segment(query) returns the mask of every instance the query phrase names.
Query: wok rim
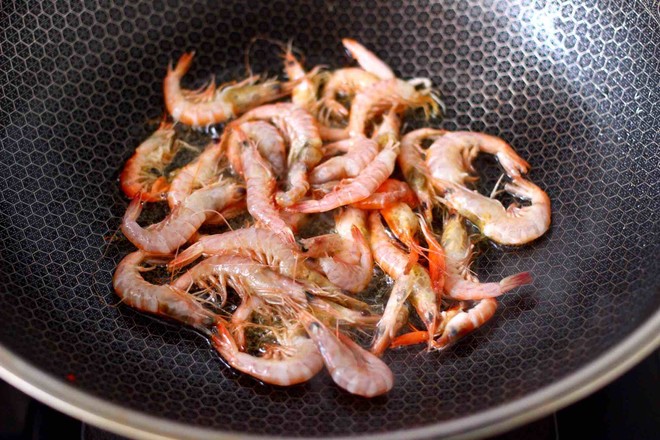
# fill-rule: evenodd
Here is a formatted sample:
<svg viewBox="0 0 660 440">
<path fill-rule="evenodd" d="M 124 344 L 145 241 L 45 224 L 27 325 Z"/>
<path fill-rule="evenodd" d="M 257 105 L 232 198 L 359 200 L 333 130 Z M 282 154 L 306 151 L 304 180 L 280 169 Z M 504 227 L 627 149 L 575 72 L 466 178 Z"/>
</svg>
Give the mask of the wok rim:
<svg viewBox="0 0 660 440">
<path fill-rule="evenodd" d="M 367 440 L 395 440 L 405 434 L 407 438 L 427 438 L 440 436 L 455 439 L 468 439 L 501 433 L 540 418 L 566 406 L 594 392 L 620 376 L 642 360 L 660 346 L 660 308 L 650 318 L 620 342 L 607 350 L 595 359 L 559 380 L 514 400 L 474 414 L 417 428 L 370 434 L 328 437 L 335 439 L 359 438 Z M 221 431 L 172 421 L 120 406 L 81 390 L 32 365 L 0 343 L 0 378 L 37 400 L 79 420 L 117 434 L 140 439 L 230 439 L 235 438 L 258 439 L 285 438 L 281 436 L 247 434 L 231 431 Z M 293 437 L 300 440 L 306 437 Z"/>
</svg>

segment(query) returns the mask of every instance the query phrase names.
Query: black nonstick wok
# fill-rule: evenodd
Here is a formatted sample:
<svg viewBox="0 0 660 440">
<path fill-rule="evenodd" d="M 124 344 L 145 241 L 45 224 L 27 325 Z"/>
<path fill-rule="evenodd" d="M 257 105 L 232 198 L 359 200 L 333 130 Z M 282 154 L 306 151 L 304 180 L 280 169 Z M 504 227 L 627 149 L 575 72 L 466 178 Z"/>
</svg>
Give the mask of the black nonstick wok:
<svg viewBox="0 0 660 440">
<path fill-rule="evenodd" d="M 660 343 L 660 226 L 660 143 L 660 11 L 653 1 L 553 1 L 449 0 L 441 2 L 261 1 L 70 1 L 26 2 L 8 0 L 0 8 L 0 376 L 36 398 L 81 419 L 125 435 L 148 438 L 215 438 L 226 435 L 313 437 L 362 435 L 383 438 L 486 435 L 541 416 L 592 392 L 633 365 Z M 217 73 L 220 80 L 244 74 L 245 48 L 257 35 L 292 42 L 305 51 L 307 64 L 347 65 L 339 39 L 349 35 L 373 49 L 403 77 L 430 77 L 440 90 L 447 108 L 442 128 L 490 132 L 509 141 L 533 166 L 530 178 L 546 189 L 553 202 L 553 224 L 549 233 L 532 245 L 513 250 L 486 249 L 474 268 L 484 281 L 531 270 L 535 283 L 507 294 L 493 322 L 444 353 L 424 353 L 419 346 L 388 352 L 384 357 L 396 375 L 396 387 L 385 397 L 367 400 L 347 395 L 323 373 L 306 385 L 283 389 L 264 385 L 227 367 L 199 334 L 119 306 L 111 288 L 112 269 L 129 247 L 110 241 L 127 204 L 117 185 L 118 170 L 163 111 L 161 87 L 168 61 L 193 48 L 198 54 L 184 85 L 192 88 Z M 249 59 L 255 72 L 280 70 L 277 47 L 266 43 L 253 45 Z M 499 171 L 493 162 L 481 161 L 483 191 L 491 190 Z"/>
</svg>

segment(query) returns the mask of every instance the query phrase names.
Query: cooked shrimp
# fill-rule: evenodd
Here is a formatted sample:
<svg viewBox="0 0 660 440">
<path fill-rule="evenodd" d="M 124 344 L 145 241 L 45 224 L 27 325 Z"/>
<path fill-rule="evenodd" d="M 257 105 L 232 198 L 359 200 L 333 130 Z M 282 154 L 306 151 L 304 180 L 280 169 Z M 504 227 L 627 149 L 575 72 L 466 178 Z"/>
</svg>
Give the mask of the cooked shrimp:
<svg viewBox="0 0 660 440">
<path fill-rule="evenodd" d="M 281 215 L 275 204 L 276 179 L 269 164 L 264 160 L 257 150 L 255 142 L 249 139 L 240 126 L 233 129 L 237 134 L 236 140 L 241 150 L 241 165 L 242 173 L 245 179 L 247 192 L 247 207 L 249 212 L 260 224 L 282 236 L 285 241 L 295 242 L 293 231 Z"/>
<path fill-rule="evenodd" d="M 448 132 L 434 141 L 427 151 L 426 163 L 433 179 L 440 179 L 458 184 L 463 184 L 475 180 L 472 162 L 480 152 L 495 155 L 509 177 L 517 177 L 529 171 L 529 164 L 516 153 L 511 146 L 500 138 L 482 133 L 470 132 Z"/>
<path fill-rule="evenodd" d="M 407 203 L 400 202 L 391 205 L 385 208 L 380 211 L 382 216 L 385 220 L 390 229 L 394 234 L 409 250 L 409 258 L 406 267 L 406 271 L 410 269 L 418 261 L 419 255 L 423 250 L 419 244 L 416 235 L 420 231 L 420 227 L 418 218 Z"/>
<path fill-rule="evenodd" d="M 294 83 L 282 83 L 272 80 L 258 82 L 258 76 L 248 78 L 238 83 L 219 87 L 212 93 L 207 93 L 208 97 L 204 99 L 198 96 L 194 99 L 187 99 L 187 95 L 181 87 L 180 82 L 189 69 L 195 52 L 183 53 L 174 69 L 170 62 L 164 82 L 164 97 L 166 106 L 169 112 L 175 120 L 194 127 L 203 127 L 213 124 L 224 122 L 241 114 L 253 108 L 286 96 L 290 93 Z"/>
<path fill-rule="evenodd" d="M 365 47 L 353 39 L 345 38 L 341 40 L 343 45 L 351 57 L 355 59 L 364 70 L 371 73 L 384 80 L 395 78 L 395 75 L 391 68 L 374 54 Z"/>
<path fill-rule="evenodd" d="M 349 114 L 348 110 L 337 98 L 348 101 L 353 99 L 354 95 L 365 88 L 379 81 L 379 77 L 360 68 L 345 68 L 335 70 L 331 72 L 324 72 L 321 76 L 326 79 L 319 105 L 318 118 L 325 125 L 329 125 L 334 121 L 341 121 L 347 118 Z"/>
<path fill-rule="evenodd" d="M 446 131 L 427 128 L 423 128 L 411 132 L 403 136 L 401 143 L 401 151 L 397 160 L 405 179 L 417 196 L 421 205 L 421 209 L 427 222 L 431 223 L 433 219 L 432 211 L 434 204 L 433 194 L 434 194 L 430 173 L 427 167 L 422 153 L 421 146 L 424 139 L 434 139 L 443 135 Z"/>
<path fill-rule="evenodd" d="M 174 209 L 181 203 L 194 191 L 199 188 L 207 185 L 217 178 L 219 172 L 218 165 L 223 153 L 223 144 L 222 140 L 214 140 L 208 144 L 199 156 L 193 161 L 181 168 L 177 173 L 172 182 L 167 195 L 168 202 L 170 209 Z"/>
<path fill-rule="evenodd" d="M 283 56 L 284 60 L 284 66 L 285 72 L 289 80 L 297 82 L 291 93 L 291 99 L 293 103 L 303 108 L 312 114 L 315 114 L 317 107 L 317 99 L 318 81 L 314 78 L 319 69 L 314 69 L 311 74 L 307 73 L 299 60 L 294 56 L 291 45 L 289 45 Z"/>
<path fill-rule="evenodd" d="M 296 335 L 288 335 L 278 340 L 279 346 L 272 346 L 266 355 L 259 357 L 242 352 L 229 331 L 224 324 L 218 323 L 216 327 L 218 334 L 211 337 L 213 345 L 227 363 L 234 368 L 267 383 L 282 386 L 288 386 L 305 382 L 315 376 L 323 367 L 324 360 L 315 345 L 310 339 Z"/>
<path fill-rule="evenodd" d="M 140 273 L 146 270 L 141 265 L 144 261 L 149 259 L 149 255 L 141 251 L 136 251 L 126 256 L 118 265 L 113 278 L 114 290 L 126 305 L 142 311 L 170 318 L 191 326 L 199 328 L 210 327 L 215 323 L 217 318 L 215 314 L 205 308 L 190 295 L 184 291 L 167 285 L 155 285 L 145 281 Z"/>
<path fill-rule="evenodd" d="M 358 327 L 372 327 L 376 325 L 381 316 L 367 313 L 366 311 L 356 311 L 332 302 L 316 297 L 309 299 L 309 304 L 316 316 L 330 326 L 341 325 L 348 325 Z"/>
<path fill-rule="evenodd" d="M 203 223 L 217 211 L 240 200 L 245 193 L 245 189 L 228 179 L 223 179 L 214 184 L 196 191 L 189 196 L 162 221 L 145 228 L 138 224 L 137 220 L 142 210 L 142 204 L 139 198 L 133 199 L 126 211 L 121 226 L 122 233 L 135 245 L 146 252 L 164 254 L 169 254 L 177 250 L 179 246 L 187 242 Z"/>
<path fill-rule="evenodd" d="M 175 132 L 172 124 L 163 120 L 157 130 L 146 140 L 139 145 L 132 156 L 126 162 L 119 178 L 122 190 L 131 199 L 140 194 L 142 200 L 150 202 L 162 201 L 163 197 L 170 185 L 165 174 L 165 168 L 173 159 L 176 154 L 178 144 L 175 139 Z"/>
<path fill-rule="evenodd" d="M 374 117 L 389 110 L 399 112 L 409 109 L 422 108 L 427 117 L 434 115 L 439 111 L 439 99 L 430 87 L 417 90 L 413 84 L 399 79 L 390 79 L 381 81 L 363 90 L 355 96 L 351 108 L 349 122 L 346 130 L 349 137 L 365 133 L 368 121 Z"/>
<path fill-rule="evenodd" d="M 369 283 L 373 275 L 373 260 L 369 244 L 366 238 L 366 212 L 353 208 L 346 208 L 335 217 L 337 234 L 330 234 L 301 240 L 302 244 L 308 249 L 307 255 L 321 256 L 318 261 L 320 267 L 331 282 L 343 289 L 355 293 L 364 290 Z"/>
<path fill-rule="evenodd" d="M 443 194 L 438 200 L 468 219 L 477 226 L 485 236 L 496 242 L 507 245 L 520 245 L 531 242 L 545 233 L 550 226 L 551 216 L 550 199 L 543 190 L 531 182 L 522 178 L 514 178 L 512 182 L 505 184 L 504 190 L 514 196 L 531 202 L 530 206 L 522 206 L 513 202 L 506 210 L 498 200 L 484 196 L 452 182 L 435 179 L 434 184 Z"/>
<path fill-rule="evenodd" d="M 430 226 L 422 216 L 420 216 L 420 223 L 421 229 L 427 243 L 428 249 L 427 257 L 429 264 L 429 275 L 431 279 L 433 288 L 438 298 L 441 299 L 444 290 L 446 269 L 446 257 L 444 249 L 438 241 Z"/>
<path fill-rule="evenodd" d="M 380 146 L 384 146 L 391 142 L 399 141 L 400 137 L 401 119 L 395 109 L 391 109 L 388 113 L 383 114 L 381 122 L 374 128 L 372 135 L 372 139 L 376 140 Z"/>
<path fill-rule="evenodd" d="M 187 291 L 194 284 L 208 290 L 211 296 L 217 293 L 224 299 L 227 295 L 226 290 L 228 284 L 243 297 L 255 295 L 269 305 L 278 306 L 303 307 L 307 305 L 307 299 L 304 287 L 297 283 L 292 279 L 275 272 L 268 266 L 243 256 L 233 255 L 216 255 L 208 258 L 199 263 L 175 280 L 171 286 Z"/>
<path fill-rule="evenodd" d="M 335 208 L 357 202 L 366 198 L 375 192 L 378 188 L 390 175 L 393 172 L 397 155 L 399 150 L 399 145 L 397 143 L 386 146 L 375 158 L 370 164 L 365 167 L 358 177 L 345 181 L 334 191 L 328 194 L 321 199 L 317 200 L 309 200 L 298 203 L 290 208 L 291 210 L 308 213 L 329 211 Z"/>
<path fill-rule="evenodd" d="M 372 195 L 367 198 L 353 204 L 350 206 L 365 210 L 379 210 L 400 202 L 406 203 L 412 207 L 417 206 L 417 199 L 415 194 L 410 187 L 404 182 L 394 179 L 387 179 Z"/>
<path fill-rule="evenodd" d="M 385 273 L 396 281 L 408 275 L 411 288 L 410 301 L 425 325 L 430 335 L 434 335 L 438 316 L 438 307 L 436 298 L 429 275 L 421 265 L 415 264 L 407 271 L 409 257 L 393 243 L 387 234 L 381 220 L 381 215 L 377 212 L 372 212 L 369 217 L 370 243 L 374 260 Z M 430 345 L 433 338 L 429 338 Z"/>
<path fill-rule="evenodd" d="M 444 291 L 448 297 L 459 300 L 477 300 L 495 297 L 515 288 L 532 282 L 532 278 L 528 271 L 507 277 L 498 283 L 481 283 L 470 271 L 470 265 L 472 253 L 472 247 L 462 218 L 457 215 L 452 215 L 445 218 L 442 237 L 442 245 L 446 254 L 446 274 L 444 286 Z"/>
<path fill-rule="evenodd" d="M 377 142 L 362 136 L 351 138 L 352 145 L 349 152 L 341 156 L 334 157 L 316 166 L 310 174 L 309 179 L 312 184 L 317 184 L 340 179 L 356 177 L 370 163 L 374 160 L 379 151 L 379 146 Z"/>
<path fill-rule="evenodd" d="M 407 321 L 409 312 L 406 306 L 406 302 L 413 288 L 412 277 L 404 275 L 396 281 L 391 291 L 382 316 L 377 325 L 376 330 L 371 348 L 372 353 L 379 356 L 389 347 L 392 340 Z"/>
<path fill-rule="evenodd" d="M 366 304 L 344 294 L 322 274 L 309 268 L 305 263 L 305 258 L 295 244 L 284 241 L 275 233 L 269 230 L 261 228 L 246 228 L 203 237 L 182 252 L 168 264 L 170 270 L 184 266 L 201 256 L 228 254 L 245 256 L 265 265 L 283 275 L 298 281 L 314 294 L 326 297 L 355 309 L 364 310 L 369 309 Z"/>
<path fill-rule="evenodd" d="M 365 397 L 374 397 L 388 392 L 393 387 L 394 379 L 391 371 L 384 362 L 358 345 L 340 332 L 336 334 L 309 313 L 304 311 L 299 314 L 300 320 L 311 339 L 313 340 L 322 356 L 324 362 L 334 381 L 337 385 L 351 393 Z"/>
<path fill-rule="evenodd" d="M 289 144 L 289 152 L 287 160 L 289 170 L 287 178 L 288 190 L 277 194 L 276 200 L 279 205 L 287 207 L 292 205 L 303 197 L 309 189 L 308 172 L 322 160 L 322 143 L 315 120 L 306 110 L 291 103 L 280 103 L 258 107 L 248 112 L 234 123 L 239 124 L 246 121 L 257 120 L 267 120 L 274 124 L 284 135 Z"/>
<path fill-rule="evenodd" d="M 259 153 L 271 167 L 277 178 L 283 177 L 286 172 L 286 144 L 279 130 L 269 123 L 264 121 L 243 122 L 240 126 L 241 131 L 251 140 L 255 143 Z M 234 171 L 240 174 L 242 173 L 240 142 L 237 141 L 238 133 L 234 130 L 228 130 L 228 138 L 226 142 L 227 156 Z"/>
<path fill-rule="evenodd" d="M 467 311 L 461 311 L 448 321 L 440 338 L 435 341 L 434 348 L 441 350 L 448 347 L 460 338 L 480 327 L 493 317 L 496 311 L 498 305 L 495 299 L 490 298 L 479 301 L 477 305 Z"/>
</svg>

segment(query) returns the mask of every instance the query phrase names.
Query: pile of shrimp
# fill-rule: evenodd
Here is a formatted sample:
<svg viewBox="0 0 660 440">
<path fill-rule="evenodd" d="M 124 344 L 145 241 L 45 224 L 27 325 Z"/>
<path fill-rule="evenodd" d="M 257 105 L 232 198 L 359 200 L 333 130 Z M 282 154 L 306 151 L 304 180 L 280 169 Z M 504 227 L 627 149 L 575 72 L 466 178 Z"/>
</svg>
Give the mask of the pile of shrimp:
<svg viewBox="0 0 660 440">
<path fill-rule="evenodd" d="M 393 387 L 394 376 L 381 357 L 388 348 L 424 343 L 428 351 L 442 351 L 492 318 L 498 306 L 497 297 L 532 280 L 529 273 L 514 274 L 498 281 L 481 283 L 470 269 L 475 241 L 485 239 L 508 246 L 524 245 L 543 235 L 550 226 L 550 200 L 544 191 L 525 177 L 531 166 L 502 139 L 482 133 L 423 128 L 401 134 L 402 119 L 407 115 L 431 117 L 440 115 L 440 99 L 427 78 L 401 79 L 373 53 L 353 39 L 343 39 L 342 44 L 359 66 L 330 70 L 318 66 L 307 71 L 290 46 L 282 45 L 286 81 L 252 76 L 216 87 L 215 80 L 196 90 L 183 89 L 180 82 L 192 64 L 194 53 L 186 53 L 168 69 L 163 89 L 168 118 L 135 151 L 120 176 L 121 189 L 131 200 L 121 223 L 122 234 L 139 249 L 122 259 L 114 275 L 114 289 L 125 305 L 197 328 L 207 336 L 218 353 L 232 367 L 265 383 L 287 386 L 308 381 L 325 367 L 336 384 L 352 394 L 369 397 L 385 394 Z M 506 207 L 493 195 L 485 196 L 473 189 L 477 176 L 472 164 L 479 153 L 495 155 L 507 178 L 502 190 L 520 201 Z M 193 161 L 168 172 L 178 151 L 186 145 L 176 132 L 178 126 L 208 134 L 208 145 Z M 138 222 L 144 203 L 167 201 L 169 212 L 163 220 L 147 226 Z M 386 277 L 389 291 L 378 308 L 364 299 L 377 277 Z M 302 237 L 304 228 L 330 219 L 334 218 L 334 229 L 326 234 Z M 167 283 L 149 281 L 142 275 L 157 266 L 166 267 L 170 275 Z M 243 227 L 224 227 L 221 233 L 201 234 L 202 225 L 226 225 L 241 216 Z"/>
</svg>

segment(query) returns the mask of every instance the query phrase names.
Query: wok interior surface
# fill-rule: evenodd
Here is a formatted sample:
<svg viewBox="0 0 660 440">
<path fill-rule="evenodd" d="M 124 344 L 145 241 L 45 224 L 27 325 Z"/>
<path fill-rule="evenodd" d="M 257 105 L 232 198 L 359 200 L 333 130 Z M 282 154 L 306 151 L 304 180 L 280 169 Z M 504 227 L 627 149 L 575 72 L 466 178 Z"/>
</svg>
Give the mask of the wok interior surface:
<svg viewBox="0 0 660 440">
<path fill-rule="evenodd" d="M 3 2 L 0 21 L 0 343 L 44 371 L 100 398 L 161 418 L 225 431 L 292 436 L 316 436 L 362 434 L 422 427 L 472 415 L 532 393 L 576 371 L 621 341 L 658 310 L 659 263 L 660 153 L 658 146 L 660 65 L 658 11 L 649 2 L 448 0 L 440 3 L 319 1 L 223 2 Z M 349 35 L 373 49 L 403 77 L 430 77 L 442 93 L 448 111 L 440 126 L 446 129 L 484 131 L 507 139 L 532 165 L 531 179 L 547 191 L 554 204 L 551 231 L 533 245 L 506 252 L 491 248 L 479 257 L 475 270 L 488 282 L 521 271 L 532 271 L 535 282 L 506 295 L 493 322 L 444 353 L 422 353 L 420 346 L 388 352 L 384 357 L 397 377 L 394 389 L 385 397 L 365 401 L 343 392 L 323 373 L 305 385 L 282 389 L 266 386 L 227 367 L 200 335 L 119 306 L 110 286 L 114 266 L 130 248 L 121 242 L 108 244 L 127 205 L 116 181 L 120 168 L 163 111 L 161 88 L 167 63 L 188 48 L 198 52 L 185 86 L 199 85 L 213 73 L 243 74 L 244 51 L 251 38 L 257 35 L 293 42 L 305 52 L 307 64 L 347 65 L 339 39 Z M 274 46 L 256 44 L 251 57 L 254 71 L 277 70 L 281 64 Z M 497 166 L 485 160 L 482 190 L 489 190 L 498 176 Z"/>
</svg>

